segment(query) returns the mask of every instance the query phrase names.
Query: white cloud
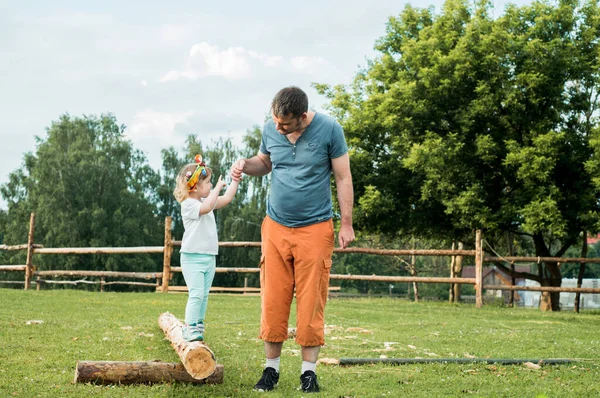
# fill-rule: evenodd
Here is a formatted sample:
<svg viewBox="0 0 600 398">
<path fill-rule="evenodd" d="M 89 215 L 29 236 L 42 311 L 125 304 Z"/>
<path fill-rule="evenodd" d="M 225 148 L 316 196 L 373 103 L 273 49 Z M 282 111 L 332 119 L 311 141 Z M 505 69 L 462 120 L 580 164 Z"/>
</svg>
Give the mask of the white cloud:
<svg viewBox="0 0 600 398">
<path fill-rule="evenodd" d="M 160 29 L 159 35 L 161 43 L 167 45 L 178 45 L 182 44 L 189 38 L 191 30 L 190 26 L 181 24 L 166 24 L 168 25 L 163 25 Z"/>
<path fill-rule="evenodd" d="M 178 125 L 187 123 L 190 117 L 194 115 L 192 111 L 171 113 L 165 112 L 159 112 L 151 110 L 144 110 L 136 113 L 130 127 L 126 130 L 126 134 L 135 144 L 143 149 L 147 149 L 150 144 L 153 147 L 158 145 L 163 148 L 173 145 L 179 138 L 176 133 L 176 129 Z"/>
<path fill-rule="evenodd" d="M 254 51 L 249 51 L 250 56 L 261 61 L 265 66 L 270 67 L 276 67 L 280 66 L 283 61 L 283 57 L 281 56 L 271 56 L 267 54 L 263 53 L 259 53 Z"/>
<path fill-rule="evenodd" d="M 299 71 L 305 73 L 310 73 L 310 74 L 318 72 L 323 68 L 331 66 L 331 64 L 323 58 L 319 56 L 315 57 L 305 56 L 296 56 L 291 59 L 291 63 L 294 68 Z"/>
<path fill-rule="evenodd" d="M 260 70 L 266 68 L 273 68 L 282 64 L 283 58 L 280 56 L 274 56 L 264 53 L 248 50 L 242 47 L 230 47 L 223 50 L 218 47 L 207 42 L 201 42 L 191 46 L 185 68 L 182 70 L 171 70 L 159 80 L 162 82 L 175 81 L 181 78 L 187 78 L 193 80 L 209 76 L 218 76 L 233 80 L 251 78 Z"/>
<path fill-rule="evenodd" d="M 137 112 L 125 132 L 126 137 L 130 139 L 133 143 L 135 148 L 142 150 L 146 155 L 149 163 L 151 167 L 157 170 L 161 168 L 161 150 L 172 146 L 178 148 L 183 146 L 186 137 L 177 131 L 178 127 L 189 124 L 189 120 L 194 114 L 194 112 L 161 112 L 147 109 L 142 111 Z"/>
<path fill-rule="evenodd" d="M 67 29 L 77 29 L 96 30 L 110 25 L 115 23 L 115 18 L 109 13 L 99 13 L 84 11 L 67 11 L 69 12 L 55 13 L 37 18 L 38 21 L 49 26 L 60 27 Z M 17 19 L 24 20 L 23 18 L 19 18 Z"/>
</svg>

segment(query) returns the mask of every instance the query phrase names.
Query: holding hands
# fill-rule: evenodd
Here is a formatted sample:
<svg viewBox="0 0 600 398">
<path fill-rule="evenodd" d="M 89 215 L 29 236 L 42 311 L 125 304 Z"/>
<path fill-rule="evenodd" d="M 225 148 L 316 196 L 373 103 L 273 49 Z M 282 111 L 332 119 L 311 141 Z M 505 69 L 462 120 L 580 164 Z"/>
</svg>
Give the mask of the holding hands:
<svg viewBox="0 0 600 398">
<path fill-rule="evenodd" d="M 238 159 L 232 166 L 230 170 L 230 175 L 233 181 L 238 181 L 238 182 L 242 179 L 242 175 L 244 167 L 245 167 L 246 161 L 245 159 Z"/>
</svg>

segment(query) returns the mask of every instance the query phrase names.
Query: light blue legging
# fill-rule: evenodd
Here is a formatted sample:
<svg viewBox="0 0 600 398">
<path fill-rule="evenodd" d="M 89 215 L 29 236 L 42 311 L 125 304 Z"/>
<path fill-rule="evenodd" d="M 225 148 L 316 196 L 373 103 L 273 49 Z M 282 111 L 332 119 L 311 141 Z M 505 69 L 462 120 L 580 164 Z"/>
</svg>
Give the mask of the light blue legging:
<svg viewBox="0 0 600 398">
<path fill-rule="evenodd" d="M 210 288 L 214 279 L 216 264 L 216 256 L 207 254 L 189 253 L 182 252 L 180 257 L 183 276 L 189 292 L 188 300 L 186 305 L 185 322 L 188 324 L 196 324 L 204 321 Z"/>
</svg>

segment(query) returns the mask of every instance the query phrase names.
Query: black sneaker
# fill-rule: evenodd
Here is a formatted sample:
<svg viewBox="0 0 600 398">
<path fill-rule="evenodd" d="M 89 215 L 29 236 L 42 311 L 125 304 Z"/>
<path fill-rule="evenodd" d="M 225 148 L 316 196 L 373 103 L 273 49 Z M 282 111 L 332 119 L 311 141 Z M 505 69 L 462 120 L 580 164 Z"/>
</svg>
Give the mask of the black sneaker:
<svg viewBox="0 0 600 398">
<path fill-rule="evenodd" d="M 320 391 L 317 380 L 317 375 L 312 370 L 307 370 L 300 376 L 301 386 L 301 390 L 304 392 L 318 392 Z"/>
<path fill-rule="evenodd" d="M 270 391 L 274 389 L 277 385 L 279 378 L 279 374 L 274 368 L 270 367 L 266 367 L 263 372 L 261 379 L 257 383 L 254 388 L 254 390 L 263 392 L 266 391 Z"/>
</svg>

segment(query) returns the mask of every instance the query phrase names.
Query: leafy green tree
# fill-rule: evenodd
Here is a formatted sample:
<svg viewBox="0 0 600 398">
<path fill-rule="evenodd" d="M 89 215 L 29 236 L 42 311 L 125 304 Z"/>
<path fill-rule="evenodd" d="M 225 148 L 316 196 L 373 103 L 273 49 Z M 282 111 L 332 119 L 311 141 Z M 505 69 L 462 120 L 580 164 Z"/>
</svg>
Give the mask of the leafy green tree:
<svg viewBox="0 0 600 398">
<path fill-rule="evenodd" d="M 599 226 L 600 136 L 597 117 L 600 76 L 600 14 L 597 1 L 560 0 L 556 4 L 536 2 L 524 7 L 508 6 L 504 15 L 495 20 L 490 14 L 492 1 L 480 1 L 473 7 L 465 0 L 447 0 L 440 15 L 435 15 L 433 9 L 416 9 L 408 5 L 400 15 L 389 19 L 386 34 L 375 44 L 380 55 L 358 74 L 350 87 L 315 85 L 318 90 L 329 98 L 331 109 L 342 122 L 349 139 L 357 199 L 356 218 L 358 228 L 375 232 L 455 239 L 471 245 L 474 229 L 482 229 L 490 248 L 505 252 L 506 235 L 519 238 L 517 247 L 532 247 L 535 256 L 560 257 L 578 240 L 582 231 L 597 231 Z M 534 273 L 519 274 L 548 286 L 561 286 L 561 272 L 556 262 L 546 262 Z M 559 310 L 557 293 L 546 295 L 545 309 Z M 498 267 L 510 272 L 501 262 Z"/>
<path fill-rule="evenodd" d="M 11 244 L 26 243 L 30 212 L 36 212 L 35 241 L 47 247 L 112 247 L 161 245 L 163 240 L 163 221 L 155 212 L 156 194 L 159 181 L 158 174 L 149 167 L 142 153 L 134 149 L 131 144 L 124 136 L 124 126 L 118 124 L 116 118 L 111 115 L 72 117 L 66 113 L 50 125 L 45 138 L 36 137 L 37 148 L 35 153 L 27 153 L 24 157 L 23 166 L 10 174 L 9 182 L 1 187 L 1 194 L 8 204 L 7 219 L 4 225 L 4 241 Z M 161 263 L 159 255 L 131 255 L 125 256 L 93 255 L 79 256 L 75 255 L 61 256 L 34 256 L 34 264 L 39 269 L 60 269 L 134 271 L 157 271 Z M 16 257 L 24 257 L 24 253 L 18 253 Z M 23 263 L 24 258 L 18 258 L 18 262 Z"/>
<path fill-rule="evenodd" d="M 576 279 L 578 276 L 580 264 L 576 263 L 572 263 L 568 264 L 563 264 L 561 267 L 563 277 Z M 598 279 L 600 278 L 600 264 L 587 264 L 584 271 L 583 278 Z M 596 258 L 600 257 L 600 241 L 593 244 L 588 245 L 586 258 Z M 581 244 L 571 247 L 565 254 L 566 257 L 581 257 L 582 251 Z"/>
</svg>

